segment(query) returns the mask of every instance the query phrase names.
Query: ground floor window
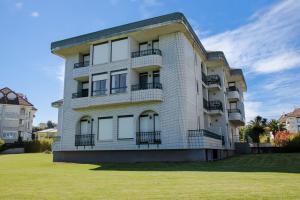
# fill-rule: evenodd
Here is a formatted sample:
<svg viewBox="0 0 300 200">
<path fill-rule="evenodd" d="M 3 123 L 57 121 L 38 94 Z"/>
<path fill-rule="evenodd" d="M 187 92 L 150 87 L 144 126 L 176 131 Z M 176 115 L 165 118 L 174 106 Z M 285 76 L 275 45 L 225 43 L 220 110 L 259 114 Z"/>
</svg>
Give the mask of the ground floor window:
<svg viewBox="0 0 300 200">
<path fill-rule="evenodd" d="M 100 117 L 102 118 L 98 118 L 98 132 L 97 134 L 98 140 L 112 140 L 113 138 L 113 117 Z"/>
<path fill-rule="evenodd" d="M 118 139 L 130 139 L 134 138 L 135 129 L 134 128 L 134 120 L 133 115 L 128 115 L 126 116 L 118 116 Z"/>
</svg>

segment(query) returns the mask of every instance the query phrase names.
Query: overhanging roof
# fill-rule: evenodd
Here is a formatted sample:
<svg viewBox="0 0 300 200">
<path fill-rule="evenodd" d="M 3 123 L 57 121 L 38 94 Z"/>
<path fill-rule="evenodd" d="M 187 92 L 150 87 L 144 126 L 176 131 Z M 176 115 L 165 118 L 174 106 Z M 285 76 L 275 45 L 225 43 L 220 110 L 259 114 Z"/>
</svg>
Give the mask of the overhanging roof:
<svg viewBox="0 0 300 200">
<path fill-rule="evenodd" d="M 179 21 L 183 23 L 191 34 L 194 39 L 197 43 L 199 47 L 203 52 L 206 57 L 206 51 L 196 34 L 189 23 L 186 18 L 183 14 L 179 12 L 169 14 L 160 16 L 139 21 L 131 23 L 110 28 L 74 37 L 58 41 L 51 43 L 51 51 L 54 52 L 59 49 L 66 48 L 83 44 L 83 43 L 96 41 L 102 39 L 108 38 L 122 34 L 133 32 L 145 27 L 163 23 L 168 22 L 177 22 Z"/>
</svg>

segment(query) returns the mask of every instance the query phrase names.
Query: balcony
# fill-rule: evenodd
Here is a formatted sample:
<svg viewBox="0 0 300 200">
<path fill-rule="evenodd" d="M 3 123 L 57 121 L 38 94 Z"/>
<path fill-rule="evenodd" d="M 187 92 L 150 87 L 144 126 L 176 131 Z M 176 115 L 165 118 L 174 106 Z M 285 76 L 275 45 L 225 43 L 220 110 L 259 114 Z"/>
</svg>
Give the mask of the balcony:
<svg viewBox="0 0 300 200">
<path fill-rule="evenodd" d="M 202 71 L 202 80 L 204 83 L 208 88 L 209 89 L 216 89 L 220 90 L 221 88 L 221 80 L 219 76 L 220 75 L 205 75 Z"/>
<path fill-rule="evenodd" d="M 237 101 L 240 99 L 239 89 L 235 86 L 231 86 L 227 88 L 227 96 L 228 100 L 232 100 Z"/>
<path fill-rule="evenodd" d="M 236 125 L 240 126 L 244 126 L 245 124 L 245 119 L 241 111 L 239 110 L 241 109 L 229 109 L 228 112 L 228 118 L 230 122 Z"/>
<path fill-rule="evenodd" d="M 78 80 L 80 80 L 81 77 L 88 77 L 89 75 L 89 67 L 88 67 L 90 63 L 89 61 L 84 61 L 86 62 L 82 62 L 76 63 L 75 62 L 73 72 L 72 76 L 73 74 L 73 79 Z"/>
<path fill-rule="evenodd" d="M 79 135 L 75 135 L 75 145 L 76 147 L 81 146 L 93 146 L 95 145 L 95 141 L 94 140 L 95 134 L 81 134 L 83 135 L 77 134 Z"/>
<path fill-rule="evenodd" d="M 218 115 L 223 113 L 223 107 L 222 102 L 218 100 L 208 101 L 207 100 L 203 98 L 203 106 L 205 111 L 209 114 L 215 115 L 214 114 Z"/>
<path fill-rule="evenodd" d="M 161 83 L 144 83 L 146 84 L 142 84 L 132 85 L 131 90 L 132 90 L 131 95 L 132 102 L 136 102 L 155 101 L 162 101 L 163 99 L 162 87 Z"/>
<path fill-rule="evenodd" d="M 88 61 L 86 61 L 84 62 L 75 63 L 74 65 L 74 69 L 78 68 L 87 67 L 88 67 L 90 62 Z"/>
<path fill-rule="evenodd" d="M 149 49 L 147 50 L 132 52 L 131 58 L 132 56 L 132 68 L 136 70 L 137 71 L 142 71 L 146 69 L 152 70 L 156 70 L 162 67 L 162 55 L 161 50 L 157 49 Z"/>
<path fill-rule="evenodd" d="M 222 147 L 225 143 L 224 136 L 220 135 L 210 131 L 204 129 L 201 129 L 197 130 L 188 130 L 187 136 L 188 144 L 189 148 L 218 148 Z"/>
<path fill-rule="evenodd" d="M 151 132 L 136 132 L 136 144 L 139 145 L 144 145 L 157 144 L 157 145 L 161 144 L 161 136 L 160 131 L 155 131 Z"/>
<path fill-rule="evenodd" d="M 76 98 L 88 97 L 88 90 L 83 90 L 76 93 L 73 93 L 72 96 L 73 99 Z"/>
</svg>

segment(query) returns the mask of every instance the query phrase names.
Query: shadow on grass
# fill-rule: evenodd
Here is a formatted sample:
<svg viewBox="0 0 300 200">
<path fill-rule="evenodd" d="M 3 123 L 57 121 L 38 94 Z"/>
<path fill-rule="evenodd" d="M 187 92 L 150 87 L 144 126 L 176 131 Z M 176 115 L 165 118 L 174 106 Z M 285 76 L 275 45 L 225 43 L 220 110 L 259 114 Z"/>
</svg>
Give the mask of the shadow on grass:
<svg viewBox="0 0 300 200">
<path fill-rule="evenodd" d="M 245 155 L 237 156 L 223 160 L 211 162 L 185 162 L 155 163 L 102 163 L 97 167 L 90 170 L 96 170 L 127 171 L 192 171 L 223 172 L 270 172 L 293 173 L 300 173 L 300 153 L 293 154 L 263 154 Z"/>
</svg>

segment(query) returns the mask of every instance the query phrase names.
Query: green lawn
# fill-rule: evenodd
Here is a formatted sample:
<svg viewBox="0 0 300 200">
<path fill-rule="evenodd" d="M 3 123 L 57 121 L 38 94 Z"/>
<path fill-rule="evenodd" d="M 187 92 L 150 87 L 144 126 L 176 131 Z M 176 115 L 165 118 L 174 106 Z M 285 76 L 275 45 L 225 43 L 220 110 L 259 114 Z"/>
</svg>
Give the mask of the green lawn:
<svg viewBox="0 0 300 200">
<path fill-rule="evenodd" d="M 221 161 L 206 163 L 201 162 L 195 163 L 149 163 L 127 164 L 101 164 L 97 165 L 79 164 L 52 163 L 51 158 L 52 154 L 20 154 L 18 155 L 0 155 L 0 199 L 26 200 L 39 199 L 63 200 L 68 199 L 170 199 L 231 199 L 296 199 L 300 200 L 300 154 L 268 154 L 239 156 L 229 159 Z"/>
</svg>

